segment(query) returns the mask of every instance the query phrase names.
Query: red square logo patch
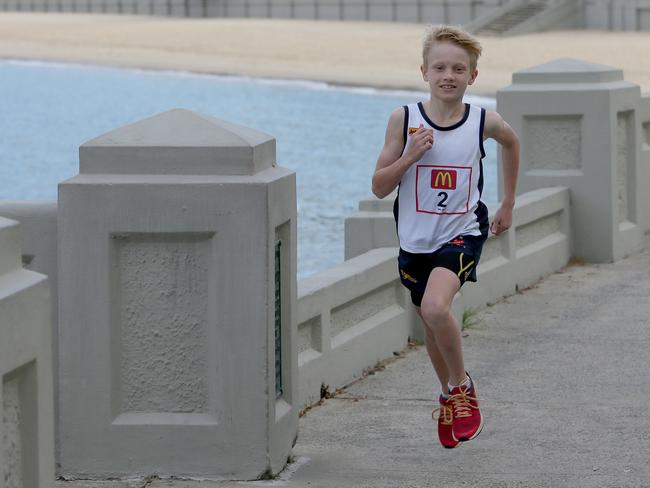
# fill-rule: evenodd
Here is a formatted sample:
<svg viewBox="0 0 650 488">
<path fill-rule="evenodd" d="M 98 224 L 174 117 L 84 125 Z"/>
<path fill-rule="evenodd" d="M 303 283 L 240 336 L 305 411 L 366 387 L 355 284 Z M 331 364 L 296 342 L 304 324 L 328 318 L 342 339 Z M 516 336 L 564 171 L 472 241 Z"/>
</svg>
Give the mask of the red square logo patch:
<svg viewBox="0 0 650 488">
<path fill-rule="evenodd" d="M 457 183 L 457 171 L 450 169 L 433 169 L 431 172 L 431 189 L 438 189 L 455 190 Z"/>
</svg>

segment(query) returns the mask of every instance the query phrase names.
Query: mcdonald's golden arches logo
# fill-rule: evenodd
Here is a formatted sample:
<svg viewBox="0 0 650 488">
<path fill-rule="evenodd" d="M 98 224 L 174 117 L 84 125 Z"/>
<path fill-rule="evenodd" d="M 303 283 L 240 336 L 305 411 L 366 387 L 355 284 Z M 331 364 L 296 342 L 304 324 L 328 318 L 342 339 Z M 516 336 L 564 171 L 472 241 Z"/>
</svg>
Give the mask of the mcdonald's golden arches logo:
<svg viewBox="0 0 650 488">
<path fill-rule="evenodd" d="M 455 190 L 457 183 L 457 171 L 449 169 L 442 170 L 438 170 L 434 169 L 431 173 L 431 187 L 434 189 L 438 189 Z"/>
</svg>

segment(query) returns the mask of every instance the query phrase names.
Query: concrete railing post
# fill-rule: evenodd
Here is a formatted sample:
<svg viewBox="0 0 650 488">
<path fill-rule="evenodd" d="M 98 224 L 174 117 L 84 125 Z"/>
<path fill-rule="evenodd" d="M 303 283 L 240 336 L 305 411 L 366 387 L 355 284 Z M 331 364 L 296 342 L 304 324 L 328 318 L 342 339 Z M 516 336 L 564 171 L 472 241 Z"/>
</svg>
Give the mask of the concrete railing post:
<svg viewBox="0 0 650 488">
<path fill-rule="evenodd" d="M 643 189 L 639 170 L 641 139 L 641 123 L 638 111 L 640 103 L 640 87 L 623 80 L 623 73 L 619 69 L 572 59 L 560 59 L 542 65 L 513 73 L 513 84 L 499 91 L 497 97 L 498 110 L 520 136 L 522 159 L 518 190 L 524 192 L 544 187 L 563 186 L 570 188 L 573 234 L 573 255 L 589 262 L 605 262 L 617 260 L 643 246 L 643 227 L 640 223 L 640 193 Z"/>
<path fill-rule="evenodd" d="M 397 193 L 395 192 L 382 200 L 372 196 L 359 202 L 359 210 L 345 217 L 344 248 L 344 259 L 349 260 L 370 250 L 382 247 L 399 247 L 395 218 L 393 212 L 393 208 Z"/>
<path fill-rule="evenodd" d="M 49 291 L 46 276 L 23 269 L 21 261 L 19 228 L 17 222 L 0 217 L 0 486 L 8 488 L 21 487 L 50 488 L 54 482 L 54 437 L 53 378 Z"/>
<path fill-rule="evenodd" d="M 246 479 L 280 472 L 284 467 L 297 433 L 297 355 L 294 345 L 296 313 L 296 202 L 295 173 L 275 165 L 275 139 L 263 133 L 184 110 L 173 110 L 116 130 L 80 146 L 80 174 L 59 186 L 59 203 L 60 456 L 61 474 L 88 478 L 131 477 L 151 474 Z"/>
</svg>

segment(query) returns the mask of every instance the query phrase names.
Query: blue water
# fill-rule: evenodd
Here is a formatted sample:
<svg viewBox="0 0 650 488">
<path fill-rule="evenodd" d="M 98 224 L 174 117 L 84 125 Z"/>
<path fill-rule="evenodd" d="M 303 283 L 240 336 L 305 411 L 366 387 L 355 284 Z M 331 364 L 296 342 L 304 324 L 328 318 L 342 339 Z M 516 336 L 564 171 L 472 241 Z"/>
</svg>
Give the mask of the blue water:
<svg viewBox="0 0 650 488">
<path fill-rule="evenodd" d="M 298 202 L 298 276 L 303 277 L 343 261 L 343 219 L 357 208 L 358 201 L 370 195 L 370 182 L 378 153 L 382 146 L 387 119 L 391 111 L 398 106 L 426 98 L 426 93 L 387 92 L 370 89 L 337 88 L 321 83 L 277 81 L 172 72 L 161 72 L 0 60 L 0 200 L 56 199 L 58 183 L 78 173 L 78 147 L 86 141 L 116 128 L 173 108 L 185 108 L 267 132 L 277 138 L 277 155 L 279 164 L 296 171 Z M 496 200 L 495 147 L 493 141 L 487 141 L 485 201 Z M 468 100 L 493 109 L 494 101 L 487 99 Z"/>
</svg>

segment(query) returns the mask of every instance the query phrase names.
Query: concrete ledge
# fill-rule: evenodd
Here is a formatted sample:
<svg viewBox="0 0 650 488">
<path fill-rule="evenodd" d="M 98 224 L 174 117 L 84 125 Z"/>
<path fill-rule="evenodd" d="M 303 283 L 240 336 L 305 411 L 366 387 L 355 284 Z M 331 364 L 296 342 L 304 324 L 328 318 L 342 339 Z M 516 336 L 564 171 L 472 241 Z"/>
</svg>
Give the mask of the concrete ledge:
<svg viewBox="0 0 650 488">
<path fill-rule="evenodd" d="M 470 308 L 477 309 L 503 298 L 531 285 L 545 276 L 562 268 L 570 260 L 571 252 L 569 190 L 565 188 L 550 188 L 537 190 L 518 196 L 514 212 L 512 229 L 500 236 L 490 236 L 485 249 L 498 246 L 503 252 L 481 260 L 478 269 L 479 283 L 465 285 L 460 292 L 460 309 Z"/>
<path fill-rule="evenodd" d="M 383 248 L 373 250 L 335 267 L 316 274 L 299 282 L 298 289 L 299 404 L 305 406 L 319 400 L 322 384 L 334 389 L 344 385 L 361 376 L 365 369 L 403 349 L 407 342 L 412 327 L 413 311 L 405 289 L 401 285 L 396 271 L 398 248 Z"/>
</svg>

